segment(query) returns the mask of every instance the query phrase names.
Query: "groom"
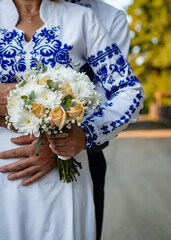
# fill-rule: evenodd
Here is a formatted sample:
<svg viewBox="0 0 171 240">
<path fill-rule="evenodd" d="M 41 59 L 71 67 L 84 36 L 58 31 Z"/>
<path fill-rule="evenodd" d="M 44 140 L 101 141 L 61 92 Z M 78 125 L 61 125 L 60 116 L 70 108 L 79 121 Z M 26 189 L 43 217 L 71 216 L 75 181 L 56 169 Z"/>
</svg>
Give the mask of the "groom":
<svg viewBox="0 0 171 240">
<path fill-rule="evenodd" d="M 117 43 L 123 54 L 127 59 L 130 41 L 128 24 L 127 22 L 125 13 L 102 2 L 93 0 L 69 0 L 70 2 L 82 5 L 93 9 L 96 15 L 108 31 L 113 39 L 113 41 Z M 103 215 L 104 197 L 104 182 L 105 178 L 106 164 L 104 156 L 102 150 L 107 144 L 107 143 L 102 146 L 98 146 L 98 148 L 94 148 L 88 151 L 90 169 L 94 186 L 94 196 L 96 212 L 97 230 L 97 240 L 99 240 L 101 235 Z M 25 175 L 23 175 L 23 169 L 30 174 L 28 178 L 22 181 L 23 185 L 27 185 L 36 181 L 43 176 L 56 167 L 55 158 L 52 152 L 50 157 L 49 152 L 44 151 L 41 156 L 38 157 L 42 160 L 36 162 L 37 166 L 37 173 L 35 174 L 28 171 L 32 165 L 33 160 L 35 166 L 35 160 L 33 156 L 29 156 L 17 163 L 10 164 L 4 167 L 4 171 L 12 173 L 8 179 L 13 180 L 20 178 L 25 178 Z M 15 143 L 19 145 L 25 144 L 29 144 L 28 146 L 22 147 L 12 151 L 7 151 L 2 157 L 6 158 L 17 157 L 25 157 L 24 154 L 26 148 L 32 148 L 33 139 L 25 137 L 20 138 L 11 140 Z M 78 143 L 74 144 L 78 148 L 80 140 L 78 136 Z M 0 94 L 0 108 L 2 101 L 2 97 Z M 4 87 L 4 94 L 6 90 Z M 89 68 L 89 74 L 91 71 Z M 91 75 L 93 79 L 93 74 L 91 74 Z"/>
<path fill-rule="evenodd" d="M 125 58 L 127 58 L 130 44 L 130 34 L 128 24 L 126 18 L 126 14 L 122 11 L 110 6 L 105 3 L 99 1 L 93 0 L 70 0 L 70 2 L 79 4 L 92 9 L 98 18 L 105 27 L 110 34 L 114 42 L 116 42 L 119 47 Z M 94 197 L 96 216 L 97 240 L 100 240 L 101 236 L 103 219 L 104 199 L 104 188 L 105 180 L 106 166 L 106 162 L 102 151 L 108 144 L 108 142 L 104 144 L 94 148 L 88 150 L 88 154 L 89 164 L 91 174 L 93 182 L 94 192 Z M 82 71 L 87 73 L 92 80 L 93 74 L 91 70 L 88 66 L 84 66 Z"/>
</svg>

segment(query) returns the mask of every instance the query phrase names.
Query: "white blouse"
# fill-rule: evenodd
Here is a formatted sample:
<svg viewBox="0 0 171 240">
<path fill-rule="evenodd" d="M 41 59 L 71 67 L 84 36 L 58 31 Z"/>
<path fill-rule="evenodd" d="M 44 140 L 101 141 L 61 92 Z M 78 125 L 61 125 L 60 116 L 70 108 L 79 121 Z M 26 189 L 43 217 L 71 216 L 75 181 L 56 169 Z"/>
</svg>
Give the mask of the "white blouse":
<svg viewBox="0 0 171 240">
<path fill-rule="evenodd" d="M 127 58 L 128 56 L 129 49 L 130 45 L 130 32 L 128 24 L 127 19 L 126 13 L 122 10 L 116 8 L 106 3 L 96 0 L 69 0 L 69 2 L 75 3 L 92 9 L 96 16 L 100 21 L 108 32 L 109 32 L 111 37 L 112 37 L 113 42 L 117 43 L 117 44 L 121 51 L 124 57 Z"/>
<path fill-rule="evenodd" d="M 55 2 L 48 0 L 43 0 L 40 7 L 40 17 L 45 24 L 34 33 L 30 42 L 26 42 L 24 38 L 24 32 L 16 27 L 19 15 L 16 8 L 12 0 L 1 0 L 0 5 L 0 83 L 10 83 L 15 82 L 14 76 L 16 75 L 22 78 L 24 71 L 29 68 L 37 66 L 37 62 L 54 67 L 57 62 L 71 67 L 71 62 L 76 64 L 80 62 L 80 66 L 76 69 L 79 70 L 87 61 L 92 68 L 96 76 L 96 85 L 103 90 L 103 105 L 99 107 L 98 112 L 93 112 L 91 116 L 86 116 L 82 125 L 87 138 L 87 143 L 86 148 L 90 148 L 108 141 L 116 136 L 131 123 L 136 121 L 143 105 L 144 93 L 141 83 L 134 75 L 129 65 L 121 53 L 121 52 L 101 23 L 95 16 L 92 10 L 78 5 L 66 2 L 62 0 Z"/>
</svg>

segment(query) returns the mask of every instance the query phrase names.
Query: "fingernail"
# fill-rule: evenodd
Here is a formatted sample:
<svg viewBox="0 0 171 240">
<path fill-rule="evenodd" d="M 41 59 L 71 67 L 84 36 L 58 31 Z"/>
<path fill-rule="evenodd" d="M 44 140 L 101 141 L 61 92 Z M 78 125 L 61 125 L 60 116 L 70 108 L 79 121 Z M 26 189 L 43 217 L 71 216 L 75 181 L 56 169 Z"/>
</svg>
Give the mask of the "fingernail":
<svg viewBox="0 0 171 240">
<path fill-rule="evenodd" d="M 0 171 L 1 173 L 5 173 L 6 172 L 5 169 L 1 168 L 0 167 Z"/>
<path fill-rule="evenodd" d="M 12 176 L 8 176 L 8 180 L 13 180 L 14 178 Z"/>
</svg>

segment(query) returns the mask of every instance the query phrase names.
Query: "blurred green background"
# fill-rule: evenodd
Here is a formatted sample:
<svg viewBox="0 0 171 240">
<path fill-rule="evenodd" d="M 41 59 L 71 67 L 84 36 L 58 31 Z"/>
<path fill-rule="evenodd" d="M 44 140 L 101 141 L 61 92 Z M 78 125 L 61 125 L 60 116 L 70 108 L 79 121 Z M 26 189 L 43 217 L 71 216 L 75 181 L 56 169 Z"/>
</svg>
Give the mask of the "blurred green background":
<svg viewBox="0 0 171 240">
<path fill-rule="evenodd" d="M 135 74 L 141 82 L 145 90 L 145 106 L 142 113 L 148 113 L 149 108 L 150 104 L 155 101 L 154 96 L 154 91 L 171 91 L 171 0 L 136 0 L 132 1 L 110 0 L 106 0 L 106 2 L 114 6 L 118 6 L 125 9 L 128 15 L 128 18 L 131 36 L 131 44 L 129 58 L 129 62 Z M 162 105 L 171 105 L 171 98 L 163 99 Z"/>
</svg>

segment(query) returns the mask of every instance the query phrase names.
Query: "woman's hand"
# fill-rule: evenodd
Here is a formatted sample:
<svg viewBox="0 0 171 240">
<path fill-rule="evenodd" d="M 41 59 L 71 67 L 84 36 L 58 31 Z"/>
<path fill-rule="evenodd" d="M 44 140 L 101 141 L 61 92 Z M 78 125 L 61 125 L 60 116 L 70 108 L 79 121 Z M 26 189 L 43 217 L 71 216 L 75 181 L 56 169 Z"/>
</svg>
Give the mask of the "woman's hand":
<svg viewBox="0 0 171 240">
<path fill-rule="evenodd" d="M 0 116 L 5 116 L 5 115 L 7 112 L 7 107 L 6 109 L 7 103 L 7 96 L 8 96 L 10 91 L 14 89 L 16 85 L 16 83 L 0 83 Z"/>
<path fill-rule="evenodd" d="M 76 155 L 82 151 L 85 147 L 86 143 L 86 136 L 84 132 L 80 126 L 79 128 L 76 124 L 72 124 L 72 128 L 71 129 L 66 131 L 66 138 L 59 138 L 58 136 L 54 135 L 47 136 L 49 142 L 52 150 L 55 154 L 66 157 L 72 157 Z"/>
<path fill-rule="evenodd" d="M 36 181 L 44 176 L 56 167 L 56 156 L 51 150 L 49 146 L 49 142 L 48 142 L 46 137 L 44 135 L 43 142 L 44 146 L 40 146 L 39 151 L 39 156 L 35 156 L 35 145 L 37 142 L 37 138 L 28 136 L 24 136 L 17 138 L 13 138 L 11 141 L 14 143 L 19 145 L 28 144 L 27 146 L 22 147 L 15 149 L 10 150 L 3 152 L 0 153 L 0 158 L 4 159 L 17 158 L 23 158 L 21 157 L 25 158 L 14 163 L 1 167 L 0 170 L 1 173 L 13 173 L 7 176 L 9 180 L 14 180 L 24 178 L 26 179 L 22 180 L 22 185 L 25 186 L 30 184 Z"/>
</svg>

